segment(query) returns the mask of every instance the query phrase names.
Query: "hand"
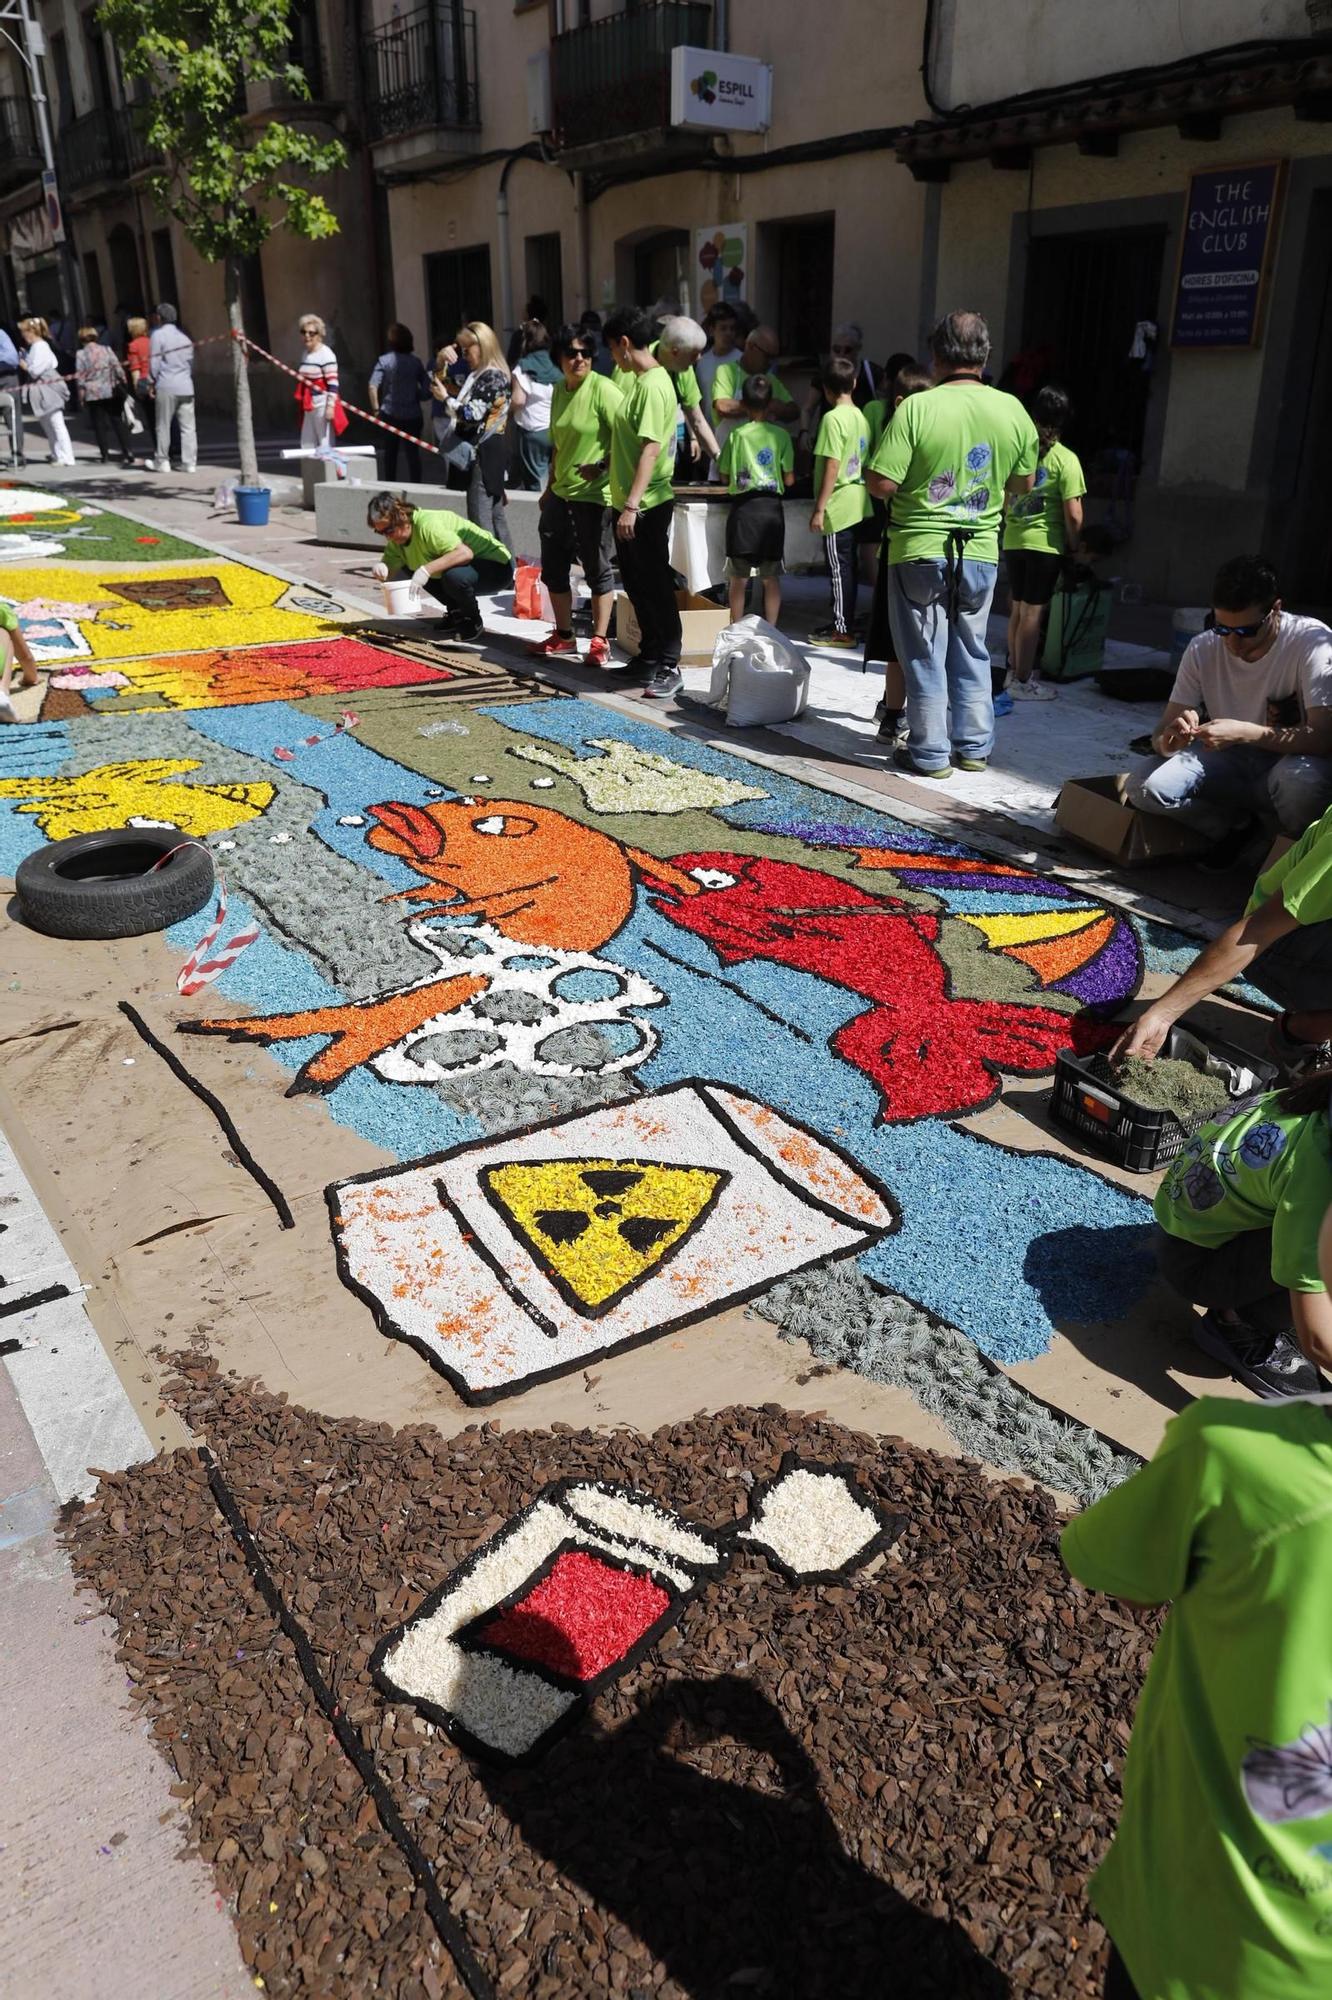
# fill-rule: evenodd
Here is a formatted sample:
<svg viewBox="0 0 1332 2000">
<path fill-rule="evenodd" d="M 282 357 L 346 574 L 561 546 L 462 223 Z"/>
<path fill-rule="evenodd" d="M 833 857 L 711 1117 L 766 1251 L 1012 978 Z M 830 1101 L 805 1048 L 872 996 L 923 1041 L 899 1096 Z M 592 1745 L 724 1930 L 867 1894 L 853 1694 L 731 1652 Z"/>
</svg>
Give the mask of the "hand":
<svg viewBox="0 0 1332 2000">
<path fill-rule="evenodd" d="M 625 541 L 634 539 L 639 508 L 627 505 L 619 515 L 616 524 L 616 538 Z"/>
<path fill-rule="evenodd" d="M 1199 717 L 1196 711 L 1187 708 L 1183 713 L 1168 724 L 1159 732 L 1158 740 L 1163 754 L 1169 755 L 1187 747 L 1192 742 L 1199 727 Z"/>
<path fill-rule="evenodd" d="M 692 464 L 697 464 L 701 455 L 701 448 L 699 439 L 690 432 L 688 443 L 688 455 Z"/>
<path fill-rule="evenodd" d="M 386 562 L 380 561 L 373 566 L 372 575 L 375 580 L 381 582 L 387 581 L 389 572 Z"/>
<path fill-rule="evenodd" d="M 1201 725 L 1195 732 L 1195 741 L 1208 750 L 1260 742 L 1266 734 L 1264 727 L 1258 724 L 1224 718 Z"/>
<path fill-rule="evenodd" d="M 456 346 L 449 344 L 440 351 L 445 365 L 451 366 L 458 360 L 458 352 Z"/>
<path fill-rule="evenodd" d="M 825 524 L 824 513 L 822 509 L 817 509 L 811 514 L 809 526 L 812 532 L 822 535 L 825 531 Z"/>
<path fill-rule="evenodd" d="M 413 572 L 411 583 L 413 590 L 422 594 L 431 580 L 431 571 L 427 565 L 422 564 Z"/>
<path fill-rule="evenodd" d="M 434 400 L 446 403 L 449 399 L 449 385 L 439 377 L 432 376 L 430 385 L 431 395 Z"/>
<path fill-rule="evenodd" d="M 1133 1022 L 1129 1024 L 1108 1051 L 1109 1061 L 1117 1064 L 1130 1056 L 1150 1061 L 1158 1054 L 1173 1024 L 1173 1018 L 1169 1011 L 1157 1006 L 1150 1006 Z"/>
</svg>

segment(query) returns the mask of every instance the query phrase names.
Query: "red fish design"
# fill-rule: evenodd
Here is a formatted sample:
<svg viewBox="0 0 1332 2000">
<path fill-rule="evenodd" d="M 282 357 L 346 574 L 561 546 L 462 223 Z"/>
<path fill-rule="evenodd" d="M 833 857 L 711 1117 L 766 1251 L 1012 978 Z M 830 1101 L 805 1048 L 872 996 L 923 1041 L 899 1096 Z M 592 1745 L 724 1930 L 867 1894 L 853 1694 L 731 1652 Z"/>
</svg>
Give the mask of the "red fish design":
<svg viewBox="0 0 1332 2000">
<path fill-rule="evenodd" d="M 997 1096 L 999 1071 L 1032 1076 L 1052 1069 L 1058 1051 L 1078 1041 L 1071 1015 L 1037 1005 L 951 998 L 948 968 L 937 950 L 940 918 L 796 863 L 721 852 L 676 855 L 673 865 L 701 884 L 701 893 L 685 901 L 654 893 L 654 906 L 679 926 L 706 940 L 725 965 L 763 958 L 813 975 L 864 997 L 871 1005 L 831 1036 L 830 1047 L 871 1079 L 883 1096 L 882 1121 L 897 1123 L 930 1116 L 956 1116 L 982 1108 Z"/>
</svg>

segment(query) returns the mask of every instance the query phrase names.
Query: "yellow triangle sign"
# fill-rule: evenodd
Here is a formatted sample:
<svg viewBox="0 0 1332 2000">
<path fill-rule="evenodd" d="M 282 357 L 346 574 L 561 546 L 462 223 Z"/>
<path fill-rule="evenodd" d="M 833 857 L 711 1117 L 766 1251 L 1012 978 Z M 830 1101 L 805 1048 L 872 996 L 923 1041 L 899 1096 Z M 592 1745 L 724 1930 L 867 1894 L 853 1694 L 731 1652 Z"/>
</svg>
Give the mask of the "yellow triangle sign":
<svg viewBox="0 0 1332 2000">
<path fill-rule="evenodd" d="M 479 1177 L 484 1194 L 563 1298 L 581 1316 L 597 1318 L 663 1265 L 701 1225 L 730 1176 L 727 1171 L 646 1161 L 587 1157 L 507 1164 L 485 1168 Z"/>
</svg>

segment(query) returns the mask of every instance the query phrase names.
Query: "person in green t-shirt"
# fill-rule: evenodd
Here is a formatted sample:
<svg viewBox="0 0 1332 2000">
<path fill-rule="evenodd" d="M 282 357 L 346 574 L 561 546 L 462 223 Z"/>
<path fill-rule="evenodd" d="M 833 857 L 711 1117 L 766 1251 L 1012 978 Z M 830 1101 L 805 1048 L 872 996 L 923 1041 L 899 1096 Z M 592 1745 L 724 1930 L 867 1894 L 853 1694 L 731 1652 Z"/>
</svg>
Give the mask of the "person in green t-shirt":
<svg viewBox="0 0 1332 2000">
<path fill-rule="evenodd" d="M 1042 618 L 1058 584 L 1067 550 L 1076 544 L 1083 525 L 1082 497 L 1087 487 L 1079 459 L 1059 441 L 1071 415 L 1071 401 L 1063 390 L 1050 384 L 1036 393 L 1031 412 L 1041 444 L 1033 489 L 1010 500 L 1007 510 L 1002 544 L 1011 600 L 1008 633 L 1010 672 L 1007 690 L 1016 699 L 1054 699 L 1055 691 L 1043 682 L 1036 662 Z"/>
<path fill-rule="evenodd" d="M 1112 1059 L 1124 1056 L 1155 1057 L 1173 1024 L 1192 1008 L 1231 981 L 1245 978 L 1286 1010 L 1269 1033 L 1268 1051 L 1289 1078 L 1302 1076 L 1332 1064 L 1332 811 L 1331 807 L 1256 880 L 1244 914 L 1204 948 L 1191 968 L 1133 1018 L 1111 1051 Z"/>
<path fill-rule="evenodd" d="M 1113 1941 L 1106 2000 L 1309 2000 L 1332 1991 L 1332 1646 L 1329 1642 L 1327 1575 L 1332 1563 L 1332 1398 L 1323 1395 L 1264 1406 L 1204 1397 L 1171 1421 L 1151 1462 L 1065 1526 L 1060 1547 L 1074 1579 L 1137 1607 L 1169 1605 L 1135 1717 L 1123 1775 L 1123 1802 L 1114 1841 L 1091 1882 L 1089 1894 Z M 1332 1281 L 1332 1229 L 1326 1223 L 1321 1244 L 1323 1282 Z"/>
<path fill-rule="evenodd" d="M 780 615 L 785 521 L 782 496 L 794 483 L 794 446 L 789 432 L 768 421 L 773 399 L 772 379 L 762 374 L 746 378 L 742 394 L 746 420 L 732 431 L 722 449 L 719 468 L 733 498 L 727 521 L 726 544 L 731 624 L 745 615 L 749 578 L 757 572 L 763 583 L 763 617 L 774 627 Z"/>
<path fill-rule="evenodd" d="M 869 434 L 863 411 L 855 405 L 856 370 L 852 361 L 836 356 L 822 370 L 822 391 L 826 407 L 816 437 L 814 463 L 814 507 L 810 517 L 810 530 L 823 537 L 831 586 L 832 622 L 810 633 L 814 645 L 850 648 L 857 644 L 853 624 L 858 587 L 857 531 L 871 511 L 863 471 L 869 454 Z"/>
<path fill-rule="evenodd" d="M 441 626 L 443 633 L 454 641 L 473 642 L 481 639 L 484 632 L 477 591 L 492 593 L 512 585 L 513 563 L 508 547 L 484 527 L 448 509 L 423 510 L 399 495 L 384 490 L 372 498 L 367 509 L 367 525 L 386 540 L 384 560 L 375 566 L 375 575 L 383 581 L 396 572 L 410 571 L 415 592 L 429 594 L 447 608 Z"/>
<path fill-rule="evenodd" d="M 685 452 L 679 455 L 678 475 L 685 479 L 697 468 L 702 458 L 718 459 L 720 446 L 702 407 L 702 394 L 695 367 L 708 345 L 706 332 L 697 321 L 681 315 L 670 315 L 662 321 L 660 335 L 650 350 L 672 377 L 685 431 Z"/>
<path fill-rule="evenodd" d="M 998 571 L 998 527 L 1005 496 L 1025 492 L 1033 486 L 1039 451 L 1036 429 L 1018 399 L 985 385 L 981 378 L 990 353 L 989 330 L 979 314 L 955 311 L 937 323 L 930 340 L 935 389 L 905 401 L 895 412 L 871 460 L 867 484 L 873 497 L 893 501 L 890 542 L 890 621 L 907 684 L 908 745 L 894 752 L 894 762 L 913 775 L 947 780 L 954 769 L 984 770 L 993 744 L 994 714 L 986 625 Z"/>
<path fill-rule="evenodd" d="M 0 604 L 0 723 L 16 722 L 18 718 L 10 694 L 15 663 L 20 667 L 23 687 L 34 687 L 39 681 L 37 665 L 22 631 L 17 610 L 10 605 Z"/>
<path fill-rule="evenodd" d="M 616 362 L 624 395 L 611 432 L 610 489 L 622 581 L 639 627 L 639 655 L 616 670 L 628 678 L 643 681 L 645 695 L 669 700 L 683 685 L 679 666 L 682 632 L 670 555 L 674 501 L 672 474 L 678 406 L 672 376 L 652 355 L 653 321 L 638 308 L 622 308 L 605 321 L 604 338 Z"/>
<path fill-rule="evenodd" d="M 743 420 L 743 384 L 750 375 L 765 374 L 772 384 L 773 398 L 769 420 L 794 427 L 798 425 L 800 412 L 797 404 L 774 371 L 781 348 L 777 332 L 769 325 L 757 325 L 748 333 L 739 359 L 719 364 L 712 383 L 712 423 L 716 436 L 723 444 L 735 424 Z"/>
<path fill-rule="evenodd" d="M 534 658 L 578 658 L 572 623 L 571 567 L 578 560 L 592 599 L 593 633 L 588 652 L 589 663 L 605 669 L 611 662 L 607 636 L 614 599 L 612 518 L 609 511 L 609 467 L 614 421 L 624 401 L 616 382 L 594 371 L 595 345 L 581 327 L 567 325 L 558 332 L 551 350 L 563 376 L 552 397 L 550 432 L 552 453 L 547 484 L 541 498 L 539 531 L 543 582 L 551 597 L 556 626 L 546 639 L 528 649 Z"/>
</svg>

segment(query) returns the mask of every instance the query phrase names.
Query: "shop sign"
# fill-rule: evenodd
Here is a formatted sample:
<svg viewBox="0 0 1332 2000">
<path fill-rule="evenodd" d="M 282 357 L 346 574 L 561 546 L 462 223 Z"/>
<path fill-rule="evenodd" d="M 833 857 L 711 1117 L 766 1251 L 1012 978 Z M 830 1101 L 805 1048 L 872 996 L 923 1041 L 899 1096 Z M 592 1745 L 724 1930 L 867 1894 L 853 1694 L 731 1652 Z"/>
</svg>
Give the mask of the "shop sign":
<svg viewBox="0 0 1332 2000">
<path fill-rule="evenodd" d="M 752 133 L 768 130 L 771 116 L 772 68 L 758 59 L 705 49 L 678 47 L 672 51 L 671 78 L 671 126 L 708 132 Z"/>
<path fill-rule="evenodd" d="M 1256 346 L 1261 338 L 1263 304 L 1275 247 L 1285 164 L 1284 160 L 1229 168 L 1209 168 L 1190 177 L 1176 284 L 1170 344 L 1177 348 L 1239 348 Z"/>
</svg>

